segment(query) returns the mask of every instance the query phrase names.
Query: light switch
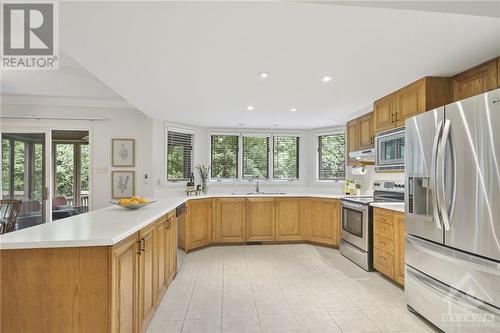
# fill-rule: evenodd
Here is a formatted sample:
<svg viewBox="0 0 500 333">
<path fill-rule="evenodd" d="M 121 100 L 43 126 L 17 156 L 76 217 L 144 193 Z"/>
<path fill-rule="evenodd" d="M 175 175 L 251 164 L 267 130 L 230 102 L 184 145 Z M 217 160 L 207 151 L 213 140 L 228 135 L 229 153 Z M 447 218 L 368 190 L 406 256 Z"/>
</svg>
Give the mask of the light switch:
<svg viewBox="0 0 500 333">
<path fill-rule="evenodd" d="M 108 172 L 108 168 L 104 166 L 96 166 L 95 170 L 97 174 L 107 174 Z"/>
</svg>

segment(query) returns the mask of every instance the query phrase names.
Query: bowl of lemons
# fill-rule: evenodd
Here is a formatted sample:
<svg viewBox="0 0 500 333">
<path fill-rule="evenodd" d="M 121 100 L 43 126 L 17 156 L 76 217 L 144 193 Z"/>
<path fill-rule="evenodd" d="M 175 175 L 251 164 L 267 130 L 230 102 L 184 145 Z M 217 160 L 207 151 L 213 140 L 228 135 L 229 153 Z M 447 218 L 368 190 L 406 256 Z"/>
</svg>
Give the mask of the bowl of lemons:
<svg viewBox="0 0 500 333">
<path fill-rule="evenodd" d="M 121 199 L 117 202 L 111 202 L 112 204 L 128 209 L 135 210 L 146 206 L 155 202 L 156 201 L 148 201 L 148 199 L 142 197 L 134 196 L 130 198 L 123 198 Z"/>
</svg>

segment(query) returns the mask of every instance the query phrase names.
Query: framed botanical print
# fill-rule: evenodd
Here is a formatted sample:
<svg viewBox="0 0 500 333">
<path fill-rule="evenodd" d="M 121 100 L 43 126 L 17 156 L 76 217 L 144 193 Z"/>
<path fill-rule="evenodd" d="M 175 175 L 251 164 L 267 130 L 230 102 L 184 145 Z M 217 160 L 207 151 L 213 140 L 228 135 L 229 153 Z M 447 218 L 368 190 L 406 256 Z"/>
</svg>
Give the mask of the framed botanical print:
<svg viewBox="0 0 500 333">
<path fill-rule="evenodd" d="M 112 167 L 135 167 L 135 139 L 112 139 Z"/>
<path fill-rule="evenodd" d="M 135 195 L 135 171 L 112 171 L 112 198 L 114 199 L 129 198 Z"/>
</svg>

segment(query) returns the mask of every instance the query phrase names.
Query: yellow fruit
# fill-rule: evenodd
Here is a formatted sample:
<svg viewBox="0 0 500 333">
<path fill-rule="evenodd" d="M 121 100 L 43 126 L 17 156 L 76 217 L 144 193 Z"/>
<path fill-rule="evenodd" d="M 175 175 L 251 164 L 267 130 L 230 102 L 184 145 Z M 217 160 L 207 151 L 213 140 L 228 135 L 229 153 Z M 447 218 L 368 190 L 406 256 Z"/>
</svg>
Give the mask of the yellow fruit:
<svg viewBox="0 0 500 333">
<path fill-rule="evenodd" d="M 120 205 L 125 206 L 129 204 L 130 204 L 130 200 L 128 199 L 120 199 L 119 202 Z"/>
<path fill-rule="evenodd" d="M 131 200 L 139 200 L 140 198 L 139 197 L 134 195 L 134 196 L 129 199 Z"/>
<path fill-rule="evenodd" d="M 148 202 L 149 201 L 145 198 L 140 198 L 138 199 L 139 203 L 144 204 Z"/>
<path fill-rule="evenodd" d="M 139 204 L 139 201 L 134 199 L 129 201 L 129 205 L 135 205 Z"/>
</svg>

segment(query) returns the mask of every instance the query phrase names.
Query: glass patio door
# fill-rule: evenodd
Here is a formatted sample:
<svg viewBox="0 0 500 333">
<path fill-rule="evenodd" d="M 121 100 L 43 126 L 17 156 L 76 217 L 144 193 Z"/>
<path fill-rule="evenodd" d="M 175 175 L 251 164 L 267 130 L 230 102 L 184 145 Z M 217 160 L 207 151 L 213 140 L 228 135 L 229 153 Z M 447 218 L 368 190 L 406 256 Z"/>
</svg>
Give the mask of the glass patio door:
<svg viewBox="0 0 500 333">
<path fill-rule="evenodd" d="M 1 194 L 3 199 L 14 199 L 22 201 L 21 207 L 16 225 L 17 230 L 26 228 L 46 222 L 48 214 L 47 199 L 46 148 L 46 133 L 16 132 L 2 132 L 1 154 L 2 156 L 2 192 Z"/>
</svg>

